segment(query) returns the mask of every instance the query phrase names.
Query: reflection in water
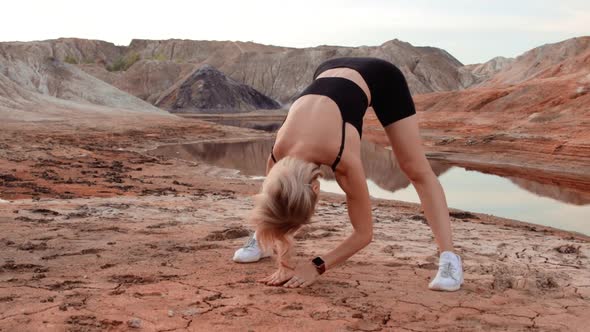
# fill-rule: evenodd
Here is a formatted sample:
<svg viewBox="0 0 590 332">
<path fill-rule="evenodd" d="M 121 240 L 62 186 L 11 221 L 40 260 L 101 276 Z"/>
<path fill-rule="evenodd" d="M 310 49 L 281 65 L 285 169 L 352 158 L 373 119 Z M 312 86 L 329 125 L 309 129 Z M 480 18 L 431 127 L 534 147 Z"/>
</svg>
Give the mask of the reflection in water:
<svg viewBox="0 0 590 332">
<path fill-rule="evenodd" d="M 590 204 L 590 192 L 585 193 L 571 188 L 559 186 L 558 184 L 549 184 L 537 182 L 527 179 L 512 177 L 507 177 L 514 184 L 528 191 L 536 194 L 540 196 L 546 197 L 576 205 L 585 205 Z"/>
<path fill-rule="evenodd" d="M 386 149 L 367 141 L 362 141 L 361 150 L 361 155 L 366 176 L 370 180 L 383 189 L 391 191 L 395 191 L 399 189 L 410 186 L 410 181 L 401 170 L 391 150 Z M 437 177 L 452 167 L 451 165 L 438 161 L 430 160 L 430 164 Z M 332 171 L 328 168 L 324 173 L 326 179 L 334 179 Z"/>
<path fill-rule="evenodd" d="M 474 171 L 470 171 L 460 167 L 453 167 L 438 177 L 445 192 L 446 198 L 450 207 L 494 215 L 549 226 L 590 234 L 590 225 L 587 221 L 587 217 L 590 213 L 590 205 L 580 206 L 560 202 L 550 198 L 536 196 L 514 185 L 510 179 Z M 394 192 L 381 189 L 377 184 L 369 182 L 370 195 L 376 198 L 391 199 L 420 203 L 419 197 L 412 186 Z M 321 182 L 322 190 L 344 194 L 334 181 Z"/>
<path fill-rule="evenodd" d="M 150 154 L 159 156 L 174 157 L 186 160 L 201 161 L 221 167 L 240 170 L 244 175 L 257 176 L 265 176 L 266 162 L 275 139 L 259 139 L 254 141 L 224 142 L 206 142 L 194 144 L 164 145 L 150 151 Z M 363 141 L 361 154 L 367 178 L 375 183 L 381 188 L 392 191 L 407 187 L 410 183 L 406 176 L 400 170 L 391 151 L 380 147 L 369 142 Z M 430 161 L 435 174 L 440 175 L 452 166 L 439 161 Z M 322 168 L 325 179 L 334 181 L 334 175 L 330 168 L 324 164 Z"/>
<path fill-rule="evenodd" d="M 506 178 L 470 170 L 439 161 L 429 161 L 444 189 L 449 207 L 491 214 L 590 234 L 590 224 L 585 221 L 590 212 L 590 205 L 577 206 L 566 203 L 585 204 L 589 202 L 589 195 L 569 190 L 558 185 L 548 185 L 518 178 Z M 266 163 L 274 138 L 251 141 L 231 142 L 210 142 L 162 146 L 150 151 L 149 154 L 204 162 L 221 167 L 240 170 L 243 174 L 251 176 L 264 176 Z M 403 200 L 419 203 L 417 194 L 407 178 L 400 170 L 391 151 L 368 142 L 362 141 L 362 156 L 371 196 L 378 198 Z M 329 167 L 325 166 L 324 171 L 325 177 L 321 185 L 323 191 L 342 193 L 333 178 L 333 174 Z"/>
<path fill-rule="evenodd" d="M 211 142 L 195 143 L 172 145 L 164 145 L 148 152 L 152 155 L 179 158 L 185 160 L 200 161 L 220 167 L 240 170 L 244 175 L 265 175 L 266 162 L 272 147 L 274 139 L 259 139 L 255 141 L 221 142 Z"/>
</svg>

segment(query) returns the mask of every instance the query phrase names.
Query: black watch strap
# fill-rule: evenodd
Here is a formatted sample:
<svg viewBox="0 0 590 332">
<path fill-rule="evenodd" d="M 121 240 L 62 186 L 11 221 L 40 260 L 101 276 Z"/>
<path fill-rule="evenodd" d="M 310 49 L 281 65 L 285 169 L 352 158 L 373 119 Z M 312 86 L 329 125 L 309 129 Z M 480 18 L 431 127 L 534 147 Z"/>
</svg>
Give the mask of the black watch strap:
<svg viewBox="0 0 590 332">
<path fill-rule="evenodd" d="M 325 264 L 324 260 L 320 257 L 318 256 L 313 259 L 312 262 L 320 275 L 324 273 L 325 271 Z"/>
</svg>

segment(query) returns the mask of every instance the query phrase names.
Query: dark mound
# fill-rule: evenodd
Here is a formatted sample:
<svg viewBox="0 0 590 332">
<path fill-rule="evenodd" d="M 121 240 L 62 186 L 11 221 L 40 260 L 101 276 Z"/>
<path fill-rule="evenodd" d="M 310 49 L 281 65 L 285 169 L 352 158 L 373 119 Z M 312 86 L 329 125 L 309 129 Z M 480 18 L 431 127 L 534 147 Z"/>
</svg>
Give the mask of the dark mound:
<svg viewBox="0 0 590 332">
<path fill-rule="evenodd" d="M 215 68 L 209 65 L 205 65 L 190 74 L 183 80 L 175 85 L 156 102 L 156 105 L 171 112 L 182 113 L 190 113 L 194 112 L 203 113 L 234 113 L 245 112 L 264 109 L 278 109 L 282 106 L 279 103 L 247 85 L 239 83 L 226 76 L 221 72 Z"/>
</svg>

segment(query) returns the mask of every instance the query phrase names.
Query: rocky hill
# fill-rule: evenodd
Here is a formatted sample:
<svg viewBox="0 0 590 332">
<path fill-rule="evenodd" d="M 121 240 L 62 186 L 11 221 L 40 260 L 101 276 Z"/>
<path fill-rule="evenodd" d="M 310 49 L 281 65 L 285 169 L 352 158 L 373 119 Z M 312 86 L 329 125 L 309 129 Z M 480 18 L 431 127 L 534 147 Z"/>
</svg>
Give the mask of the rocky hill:
<svg viewBox="0 0 590 332">
<path fill-rule="evenodd" d="M 251 85 L 266 94 L 283 102 L 290 102 L 304 87 L 310 83 L 316 67 L 322 62 L 330 58 L 342 56 L 369 56 L 383 58 L 396 64 L 405 74 L 411 90 L 414 94 L 461 89 L 465 88 L 471 79 L 463 77 L 464 73 L 459 70 L 462 66 L 460 62 L 443 50 L 426 47 L 415 47 L 408 43 L 394 40 L 375 47 L 347 47 L 321 46 L 312 48 L 288 50 L 280 53 L 246 53 L 241 55 L 237 63 L 229 63 L 219 68 L 233 78 Z"/>
<path fill-rule="evenodd" d="M 499 56 L 492 59 L 484 63 L 478 64 L 466 65 L 464 68 L 465 70 L 471 72 L 476 78 L 476 82 L 473 83 L 479 83 L 489 79 L 489 78 L 502 71 L 509 67 L 515 60 L 512 58 L 508 58 Z"/>
<path fill-rule="evenodd" d="M 570 61 L 587 52 L 590 48 L 590 37 L 579 37 L 570 39 L 560 42 L 541 46 L 528 51 L 514 59 L 498 57 L 479 65 L 468 66 L 473 73 L 481 78 L 483 75 L 483 82 L 482 86 L 489 86 L 520 83 L 533 78 L 550 77 L 560 74 L 574 73 L 582 69 L 577 65 L 564 67 L 563 61 Z M 558 69 L 560 73 L 550 70 L 556 70 L 555 65 L 560 65 Z"/>
<path fill-rule="evenodd" d="M 119 114 L 129 112 L 137 112 L 166 115 L 163 111 L 140 99 L 120 90 L 105 82 L 81 70 L 75 65 L 60 60 L 72 57 L 89 58 L 96 58 L 107 61 L 118 56 L 120 49 L 110 44 L 98 41 L 60 40 L 56 41 L 24 43 L 0 43 L 0 108 L 3 120 L 12 119 L 18 120 L 61 119 L 84 114 L 99 113 Z"/>
<path fill-rule="evenodd" d="M 263 45 L 249 42 L 174 40 L 133 40 L 128 47 L 120 47 L 124 50 L 115 57 L 102 57 L 94 62 L 100 65 L 80 65 L 82 69 L 112 84 L 121 89 L 152 103 L 158 99 L 157 92 L 169 88 L 193 69 L 205 64 L 211 65 L 238 82 L 249 85 L 264 94 L 283 103 L 288 103 L 310 82 L 315 69 L 322 61 L 339 56 L 373 56 L 391 61 L 400 67 L 407 77 L 411 89 L 414 94 L 463 89 L 476 82 L 477 78 L 471 71 L 462 69 L 463 65 L 444 50 L 430 47 L 415 47 L 408 43 L 397 40 L 389 41 L 379 46 L 344 47 L 334 46 L 321 46 L 309 48 L 291 48 Z M 117 61 L 126 63 L 122 72 L 107 72 Z M 75 58 L 76 62 L 83 63 L 81 59 Z"/>
<path fill-rule="evenodd" d="M 521 131 L 541 135 L 545 135 L 562 133 L 565 127 L 570 127 L 564 134 L 568 136 L 583 132 L 584 125 L 589 124 L 590 118 L 590 37 L 580 37 L 549 45 L 545 45 L 527 52 L 510 62 L 506 61 L 498 67 L 505 67 L 479 85 L 466 90 L 415 96 L 425 121 L 443 121 L 455 129 L 459 124 L 472 130 L 483 128 L 499 130 L 508 130 L 513 133 Z M 475 68 L 483 69 L 486 65 Z"/>
<path fill-rule="evenodd" d="M 282 106 L 277 102 L 261 93 L 249 86 L 237 82 L 227 77 L 220 71 L 209 65 L 204 65 L 187 76 L 185 79 L 181 80 L 164 93 L 161 98 L 157 100 L 155 104 L 161 108 L 173 112 L 183 113 L 190 112 L 213 113 L 229 113 L 239 111 L 245 112 L 249 111 L 269 109 L 278 109 Z"/>
<path fill-rule="evenodd" d="M 585 96 L 587 88 L 583 69 L 588 66 L 585 56 L 590 44 L 590 37 L 580 37 L 536 48 L 514 59 L 496 58 L 484 64 L 465 66 L 442 49 L 415 46 L 395 39 L 378 46 L 342 47 L 325 45 L 311 48 L 290 48 L 264 45 L 248 42 L 173 40 L 133 40 L 129 46 L 120 46 L 100 41 L 76 39 L 62 39 L 23 43 L 0 43 L 0 77 L 3 91 L 0 98 L 6 109 L 33 103 L 35 98 L 56 103 L 71 102 L 123 109 L 159 112 L 150 103 L 177 110 L 195 108 L 226 109 L 235 105 L 242 110 L 250 110 L 254 107 L 276 107 L 271 103 L 258 104 L 247 91 L 257 90 L 256 96 L 266 101 L 273 99 L 286 105 L 308 84 L 317 65 L 326 59 L 339 56 L 373 56 L 386 59 L 398 65 L 404 72 L 420 107 L 433 115 L 449 112 L 447 119 L 458 118 L 464 110 L 471 113 L 465 119 L 473 124 L 489 123 L 500 126 L 489 110 L 516 112 L 516 120 L 523 116 L 536 118 L 548 108 L 555 110 L 559 107 L 577 114 L 581 108 L 569 103 L 568 95 Z M 211 65 L 227 76 L 226 85 L 245 84 L 244 91 L 226 96 L 212 94 L 213 88 L 207 88 L 211 96 L 204 98 L 203 90 L 194 83 L 206 84 L 209 75 L 197 80 L 192 76 L 205 64 Z M 181 86 L 184 99 L 179 103 L 171 97 L 180 93 Z M 208 82 L 207 86 L 211 87 L 220 82 Z M 561 81 L 554 78 L 568 76 Z M 511 121 L 502 123 L 506 127 Z"/>
<path fill-rule="evenodd" d="M 82 70 L 124 91 L 153 104 L 159 99 L 164 92 L 184 77 L 194 71 L 199 66 L 189 63 L 177 63 L 173 61 L 143 60 L 139 60 L 127 70 L 123 71 L 110 71 L 106 70 L 104 65 L 94 64 L 86 64 L 80 66 Z"/>
<path fill-rule="evenodd" d="M 101 41 L 67 38 L 62 39 L 21 43 L 1 43 L 0 51 L 5 61 L 4 70 L 15 83 L 48 95 L 71 100 L 90 98 L 89 102 L 108 106 L 109 103 L 89 93 L 72 92 L 64 93 L 56 90 L 50 73 L 40 78 L 35 72 L 36 65 L 50 59 L 71 71 L 76 71 L 77 76 L 83 75 L 79 69 L 86 73 L 84 80 L 92 76 L 134 96 L 153 104 L 164 98 L 163 94 L 184 81 L 188 75 L 205 64 L 213 66 L 235 81 L 250 86 L 261 93 L 284 104 L 289 103 L 310 81 L 315 68 L 324 60 L 339 56 L 372 56 L 386 59 L 398 65 L 406 75 L 411 89 L 415 94 L 463 89 L 477 81 L 477 76 L 470 71 L 463 68 L 462 64 L 444 50 L 428 47 L 416 47 L 398 40 L 393 40 L 378 46 L 345 47 L 333 46 L 322 46 L 300 49 L 265 45 L 247 42 L 175 40 L 133 40 L 129 46 L 117 46 L 111 43 Z M 91 84 L 104 87 L 102 83 Z M 105 91 L 104 98 L 110 94 Z"/>
</svg>

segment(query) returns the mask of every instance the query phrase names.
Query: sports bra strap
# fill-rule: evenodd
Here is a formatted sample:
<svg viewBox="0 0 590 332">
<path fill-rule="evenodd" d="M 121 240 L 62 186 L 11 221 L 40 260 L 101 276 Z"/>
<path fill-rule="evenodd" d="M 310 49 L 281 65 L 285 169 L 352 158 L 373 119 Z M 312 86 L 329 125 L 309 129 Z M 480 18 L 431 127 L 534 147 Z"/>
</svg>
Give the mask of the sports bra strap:
<svg viewBox="0 0 590 332">
<path fill-rule="evenodd" d="M 342 126 L 342 133 L 341 144 L 339 152 L 334 162 L 331 167 L 334 172 L 335 172 L 337 166 L 339 162 L 340 162 L 344 147 L 345 139 L 345 131 L 346 125 L 345 121 L 343 121 Z"/>
<path fill-rule="evenodd" d="M 343 119 L 342 126 L 342 130 L 341 145 L 337 156 L 335 160 L 331 166 L 331 169 L 335 172 L 336 168 L 339 163 L 341 159 L 344 148 L 345 140 L 345 135 L 346 123 Z M 274 163 L 278 163 L 275 157 L 273 152 L 274 148 L 274 144 L 273 144 L 270 155 Z"/>
</svg>

